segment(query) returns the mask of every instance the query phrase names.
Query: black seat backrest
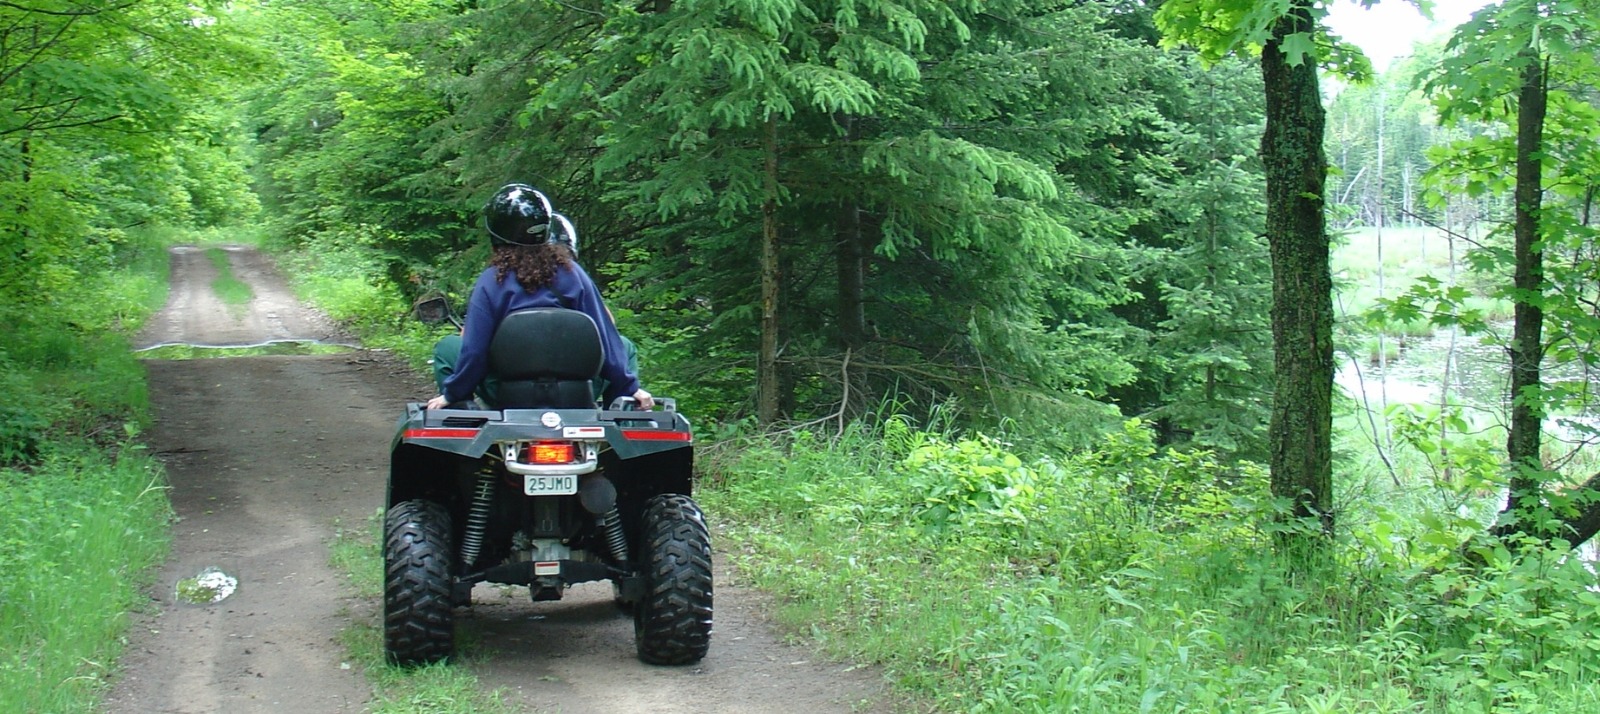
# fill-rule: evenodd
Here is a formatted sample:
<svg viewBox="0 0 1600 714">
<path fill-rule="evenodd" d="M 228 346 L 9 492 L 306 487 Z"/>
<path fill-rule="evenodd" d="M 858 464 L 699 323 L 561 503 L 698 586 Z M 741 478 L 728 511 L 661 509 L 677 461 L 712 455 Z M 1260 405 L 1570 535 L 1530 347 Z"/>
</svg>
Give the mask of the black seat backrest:
<svg viewBox="0 0 1600 714">
<path fill-rule="evenodd" d="M 496 408 L 582 408 L 596 405 L 591 382 L 600 372 L 605 357 L 599 331 L 594 320 L 582 312 L 561 308 L 533 308 L 512 313 L 505 318 L 497 329 L 489 348 L 489 370 L 500 382 L 496 394 Z"/>
</svg>

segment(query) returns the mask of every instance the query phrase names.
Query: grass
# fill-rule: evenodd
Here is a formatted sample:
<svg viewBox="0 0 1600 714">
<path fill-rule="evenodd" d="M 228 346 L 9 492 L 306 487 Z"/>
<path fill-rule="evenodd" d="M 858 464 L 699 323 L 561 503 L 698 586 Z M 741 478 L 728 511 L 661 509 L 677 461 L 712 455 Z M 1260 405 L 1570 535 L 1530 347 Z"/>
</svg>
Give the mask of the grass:
<svg viewBox="0 0 1600 714">
<path fill-rule="evenodd" d="M 218 271 L 218 275 L 212 282 L 213 292 L 226 304 L 233 306 L 241 306 L 249 303 L 254 296 L 249 286 L 232 275 L 228 254 L 221 248 L 212 247 L 205 250 L 206 254 Z"/>
<path fill-rule="evenodd" d="M 146 603 L 140 591 L 150 583 L 150 570 L 164 559 L 168 548 L 167 524 L 170 514 L 162 472 L 153 461 L 131 448 L 106 456 L 92 450 L 50 454 L 36 470 L 0 470 L 0 636 L 0 712 L 87 712 L 108 683 L 121 649 L 120 633 L 128 624 L 126 613 Z"/>
<path fill-rule="evenodd" d="M 85 287 L 103 299 L 4 312 L 8 335 L 0 351 L 0 390 L 11 396 L 0 408 L 0 712 L 92 712 L 114 673 L 130 611 L 143 607 L 153 568 L 166 557 L 170 511 L 162 469 L 136 441 L 150 414 L 143 372 L 122 334 L 135 329 L 165 300 L 165 246 L 149 235 L 133 235 L 115 259 L 113 269 L 95 273 Z"/>
<path fill-rule="evenodd" d="M 744 443 L 711 461 L 712 484 L 700 494 L 719 526 L 717 547 L 760 587 L 780 595 L 780 622 L 819 641 L 835 655 L 883 665 L 896 682 L 941 712 L 1577 712 L 1600 697 L 1588 651 L 1599 644 L 1600 597 L 1584 589 L 1594 578 L 1557 553 L 1499 560 L 1485 572 L 1466 572 L 1448 564 L 1458 533 L 1480 529 L 1480 523 L 1438 518 L 1444 498 L 1436 491 L 1374 493 L 1382 502 L 1344 504 L 1369 514 L 1319 562 L 1284 559 L 1271 548 L 1271 513 L 1261 473 L 1218 464 L 1203 455 L 1154 452 L 1136 429 L 1112 436 L 1098 449 L 1064 458 L 1022 459 L 997 442 L 915 432 L 859 430 L 837 441 L 801 434 L 788 444 Z M 1556 624 L 1527 610 L 1529 601 L 1566 615 Z M 1439 593 L 1459 593 L 1474 604 L 1466 608 Z M 1531 669 L 1546 673 L 1533 680 L 1516 673 Z"/>
<path fill-rule="evenodd" d="M 108 304 L 113 306 L 111 329 L 126 334 L 133 334 L 142 326 L 144 319 L 161 308 L 167 299 L 170 263 L 166 247 L 176 234 L 172 231 L 160 228 L 142 227 L 132 231 L 130 243 L 137 248 L 120 252 L 116 267 L 116 277 L 112 282 L 113 289 L 108 292 Z"/>
</svg>

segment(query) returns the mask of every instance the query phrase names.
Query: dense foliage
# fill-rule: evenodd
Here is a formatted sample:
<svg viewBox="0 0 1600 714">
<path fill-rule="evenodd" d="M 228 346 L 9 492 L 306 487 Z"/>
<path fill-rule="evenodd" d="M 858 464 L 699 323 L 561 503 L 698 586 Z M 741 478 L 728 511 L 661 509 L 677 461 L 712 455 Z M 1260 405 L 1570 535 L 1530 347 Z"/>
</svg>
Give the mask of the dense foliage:
<svg viewBox="0 0 1600 714">
<path fill-rule="evenodd" d="M 1593 574 L 1564 547 L 1529 544 L 1519 554 L 1484 536 L 1480 523 L 1449 508 L 1499 478 L 1492 460 L 1460 471 L 1453 486 L 1395 494 L 1312 567 L 1282 560 L 1270 551 L 1273 502 L 1260 466 L 1228 466 L 1210 453 L 1159 450 L 1147 426 L 1132 421 L 1094 448 L 1063 457 L 1031 456 L 995 439 L 916 429 L 893 419 L 876 429 L 859 426 L 832 440 L 803 433 L 777 443 L 764 439 L 713 465 L 712 505 L 729 520 L 724 532 L 746 546 L 733 556 L 760 585 L 787 593 L 778 617 L 852 658 L 881 662 L 909 689 L 936 702 L 934 710 L 982 712 L 1570 712 L 1585 711 L 1600 694 L 1592 654 L 1600 612 Z M 1458 555 L 1464 539 L 1480 562 L 1468 565 Z"/>
<path fill-rule="evenodd" d="M 253 64 L 254 54 L 214 20 L 218 4 L 171 1 L 85 4 L 64 0 L 0 6 L 0 166 L 0 274 L 0 320 L 27 320 L 41 308 L 69 321 L 87 322 L 80 296 L 97 273 L 115 269 L 114 254 L 129 228 L 150 224 L 225 224 L 250 218 L 257 206 L 238 157 L 237 120 L 225 107 L 235 79 Z"/>
<path fill-rule="evenodd" d="M 1017 429 L 1070 441 L 1110 425 L 1114 407 L 1160 422 L 1171 441 L 1193 440 L 1246 454 L 1261 451 L 1265 251 L 1258 237 L 1259 167 L 1250 148 L 1260 109 L 1251 76 L 1232 64 L 1213 72 L 1154 46 L 1148 10 L 1121 4 L 994 3 L 684 2 L 629 7 L 606 3 L 351 3 L 273 3 L 259 11 L 284 72 L 256 94 L 264 197 L 278 209 L 282 237 L 323 250 L 357 243 L 385 256 L 385 276 L 406 290 L 461 285 L 480 259 L 473 204 L 506 180 L 526 180 L 546 189 L 580 225 L 585 263 L 600 275 L 624 328 L 643 343 L 650 382 L 714 418 L 733 419 L 758 413 L 755 385 L 773 379 L 778 413 L 790 421 L 853 416 L 891 396 L 915 412 L 955 407 L 979 423 L 1009 418 Z M 1219 330 L 1245 336 L 1239 342 L 1214 339 Z"/>
</svg>

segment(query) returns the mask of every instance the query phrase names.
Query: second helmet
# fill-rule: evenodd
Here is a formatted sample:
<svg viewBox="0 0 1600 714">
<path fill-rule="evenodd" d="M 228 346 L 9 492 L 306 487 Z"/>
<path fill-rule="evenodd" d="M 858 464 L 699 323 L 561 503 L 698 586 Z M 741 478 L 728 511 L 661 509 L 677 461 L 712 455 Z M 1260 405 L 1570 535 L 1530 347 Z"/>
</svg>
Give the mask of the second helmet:
<svg viewBox="0 0 1600 714">
<path fill-rule="evenodd" d="M 552 224 L 550 230 L 549 242 L 553 244 L 566 245 L 575 257 L 578 252 L 578 235 L 575 227 L 565 215 L 557 213 L 552 215 Z"/>
</svg>

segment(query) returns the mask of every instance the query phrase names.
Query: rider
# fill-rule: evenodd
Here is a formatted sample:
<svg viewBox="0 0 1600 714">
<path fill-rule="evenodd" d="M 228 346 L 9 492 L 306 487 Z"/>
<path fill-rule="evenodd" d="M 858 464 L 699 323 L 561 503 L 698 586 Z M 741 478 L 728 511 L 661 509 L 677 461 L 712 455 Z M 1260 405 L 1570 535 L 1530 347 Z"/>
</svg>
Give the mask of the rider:
<svg viewBox="0 0 1600 714">
<path fill-rule="evenodd" d="M 455 371 L 459 362 L 462 345 L 461 334 L 451 334 L 440 339 L 434 346 L 431 362 L 436 388 L 442 392 L 444 383 Z M 549 242 L 568 244 L 576 258 L 578 254 L 578 234 L 570 219 L 559 213 L 554 213 L 551 230 L 555 232 Z M 496 404 L 498 382 L 493 375 L 486 375 L 474 392 L 484 404 Z M 625 335 L 619 335 L 626 355 L 626 367 L 628 372 L 639 376 L 637 345 Z M 592 387 L 595 401 L 602 400 L 609 382 L 602 376 L 595 376 Z M 468 408 L 476 408 L 470 404 L 464 404 Z"/>
<path fill-rule="evenodd" d="M 558 222 L 545 195 L 525 184 L 512 183 L 501 188 L 483 209 L 492 248 L 491 264 L 480 274 L 469 299 L 459 357 L 440 386 L 441 394 L 429 400 L 426 407 L 433 410 L 470 399 L 488 373 L 488 348 L 503 317 L 519 310 L 542 307 L 565 307 L 586 313 L 599 327 L 605 357 L 600 376 L 606 380 L 604 399 L 608 403 L 621 396 L 632 396 L 642 410 L 654 407 L 652 395 L 640 387 L 636 372 L 629 368 L 626 349 L 592 279 L 575 260 L 575 234 L 569 222 L 555 230 L 551 225 Z"/>
</svg>

